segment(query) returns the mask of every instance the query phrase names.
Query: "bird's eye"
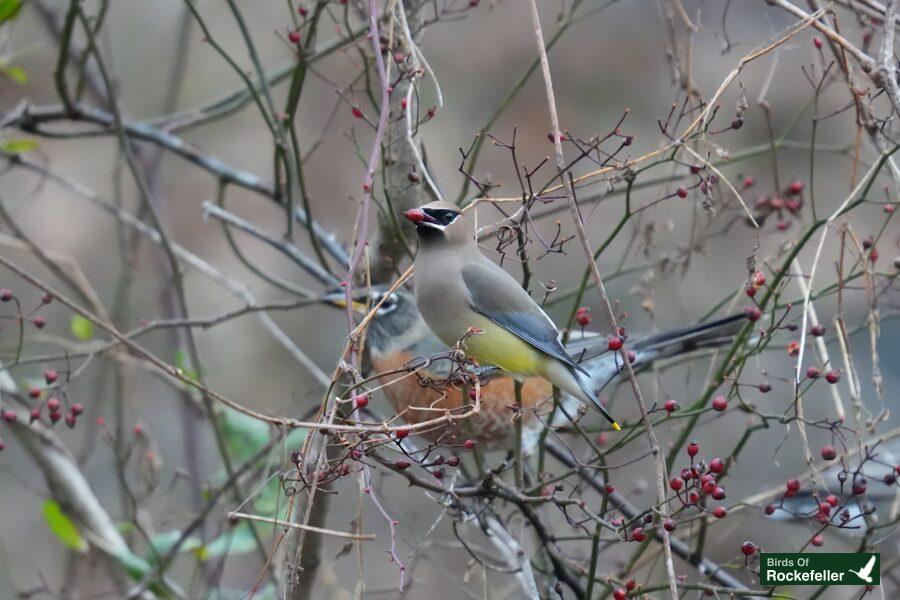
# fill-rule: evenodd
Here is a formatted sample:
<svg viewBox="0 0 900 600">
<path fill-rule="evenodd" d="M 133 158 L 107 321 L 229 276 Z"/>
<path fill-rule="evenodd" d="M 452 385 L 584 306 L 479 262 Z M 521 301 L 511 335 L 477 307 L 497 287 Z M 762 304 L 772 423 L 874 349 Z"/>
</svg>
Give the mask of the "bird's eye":
<svg viewBox="0 0 900 600">
<path fill-rule="evenodd" d="M 457 214 L 453 212 L 449 211 L 445 212 L 442 219 L 444 223 L 449 224 L 454 220 Z"/>
<path fill-rule="evenodd" d="M 392 311 L 396 308 L 396 301 L 393 296 L 389 296 L 382 301 L 378 310 L 382 314 L 388 313 Z M 379 298 L 375 300 L 376 305 L 381 299 Z"/>
</svg>

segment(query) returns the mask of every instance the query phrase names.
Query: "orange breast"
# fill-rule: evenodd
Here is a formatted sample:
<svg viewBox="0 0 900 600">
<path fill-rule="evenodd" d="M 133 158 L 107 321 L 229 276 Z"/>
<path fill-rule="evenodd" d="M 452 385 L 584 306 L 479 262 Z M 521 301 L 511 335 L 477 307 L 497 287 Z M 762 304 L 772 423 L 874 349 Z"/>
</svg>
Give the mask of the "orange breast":
<svg viewBox="0 0 900 600">
<path fill-rule="evenodd" d="M 451 425 L 441 425 L 425 434 L 432 442 L 448 444 L 459 443 L 470 437 L 488 448 L 513 447 L 515 440 L 515 427 L 516 405 L 514 381 L 511 376 L 499 376 L 491 379 L 488 384 L 481 388 L 481 410 L 479 414 L 455 422 Z M 441 390 L 422 386 L 415 374 L 401 372 L 380 377 L 382 388 L 397 414 L 407 422 L 414 424 L 434 419 L 450 411 L 457 414 L 463 413 L 472 402 L 468 397 L 467 391 L 458 389 L 449 384 Z M 552 385 L 541 378 L 532 377 L 523 381 L 522 398 L 523 409 L 522 413 L 523 427 L 538 429 L 541 425 L 535 414 L 548 414 L 552 408 Z M 372 363 L 378 373 L 385 373 L 404 368 L 415 356 L 399 353 L 388 357 L 373 358 Z M 420 375 L 439 380 L 438 376 L 419 370 Z"/>
</svg>

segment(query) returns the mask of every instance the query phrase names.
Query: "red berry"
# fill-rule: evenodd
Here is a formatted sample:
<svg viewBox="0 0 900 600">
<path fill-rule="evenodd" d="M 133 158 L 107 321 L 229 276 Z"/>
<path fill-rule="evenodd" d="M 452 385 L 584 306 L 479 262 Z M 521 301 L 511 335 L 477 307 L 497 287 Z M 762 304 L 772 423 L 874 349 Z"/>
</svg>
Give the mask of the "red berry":
<svg viewBox="0 0 900 600">
<path fill-rule="evenodd" d="M 788 194 L 795 195 L 801 193 L 804 187 L 803 181 L 795 180 L 791 182 L 791 183 L 788 189 Z"/>
<path fill-rule="evenodd" d="M 719 395 L 713 399 L 712 404 L 713 409 L 719 412 L 725 411 L 727 408 L 727 399 L 723 396 Z"/>
<path fill-rule="evenodd" d="M 776 507 L 775 506 L 770 504 L 765 507 L 764 512 L 767 515 L 771 515 L 775 513 Z"/>
<path fill-rule="evenodd" d="M 688 499 L 690 504 L 696 504 L 699 500 L 699 494 L 696 492 L 691 492 Z"/>
<path fill-rule="evenodd" d="M 602 446 L 606 445 L 608 441 L 608 436 L 606 432 L 600 432 L 596 437 L 595 441 L 596 441 L 597 445 Z"/>
<path fill-rule="evenodd" d="M 609 339 L 608 346 L 609 350 L 613 351 L 617 351 L 622 348 L 624 343 L 622 339 L 618 336 L 615 336 Z"/>
<path fill-rule="evenodd" d="M 758 270 L 752 275 L 751 282 L 754 286 L 758 288 L 763 286 L 766 282 L 766 278 L 764 273 Z"/>
<path fill-rule="evenodd" d="M 826 517 L 830 515 L 831 509 L 831 505 L 827 502 L 823 502 L 819 503 L 819 510 L 822 515 L 826 516 Z"/>
<path fill-rule="evenodd" d="M 41 300 L 43 304 L 49 304 L 52 302 L 53 298 L 52 294 L 48 293 L 44 293 L 46 294 L 43 294 Z"/>
<path fill-rule="evenodd" d="M 762 314 L 761 310 L 755 306 L 751 306 L 744 309 L 744 313 L 747 319 L 752 322 L 756 322 L 761 318 Z"/>
<path fill-rule="evenodd" d="M 810 379 L 817 379 L 820 375 L 820 370 L 815 367 L 809 367 L 806 371 L 806 377 Z"/>
<path fill-rule="evenodd" d="M 815 337 L 820 337 L 824 335 L 827 329 L 821 324 L 817 324 L 810 328 L 810 334 Z"/>
<path fill-rule="evenodd" d="M 646 535 L 641 527 L 637 527 L 632 530 L 632 540 L 639 542 L 646 540 Z"/>
<path fill-rule="evenodd" d="M 84 405 L 80 403 L 73 403 L 71 406 L 71 413 L 76 416 L 83 414 L 84 410 Z"/>
<path fill-rule="evenodd" d="M 54 423 L 58 422 L 61 418 L 62 417 L 61 413 L 56 411 L 53 411 L 49 413 L 49 417 L 52 423 Z"/>
<path fill-rule="evenodd" d="M 713 511 L 713 514 L 716 518 L 721 519 L 727 516 L 727 511 L 724 507 L 718 506 L 720 507 L 716 507 Z"/>
<path fill-rule="evenodd" d="M 9 302 L 13 297 L 13 292 L 9 289 L 0 289 L 0 301 L 5 302 Z"/>
<path fill-rule="evenodd" d="M 718 500 L 723 500 L 726 496 L 726 491 L 720 486 L 716 486 L 714 490 L 711 495 L 712 495 L 713 499 Z"/>
<path fill-rule="evenodd" d="M 830 445 L 824 445 L 820 450 L 822 458 L 827 461 L 830 461 L 835 459 L 837 455 L 837 452 L 834 446 Z"/>
<path fill-rule="evenodd" d="M 671 532 L 675 530 L 676 528 L 676 523 L 673 519 L 669 518 L 668 518 L 663 521 L 663 526 L 666 531 Z"/>
<path fill-rule="evenodd" d="M 298 6 L 298 12 L 301 16 L 306 17 L 308 13 L 308 8 L 302 5 Z"/>
<path fill-rule="evenodd" d="M 626 353 L 626 357 L 628 361 L 628 362 L 633 364 L 637 360 L 637 356 L 636 355 L 633 351 L 627 351 Z"/>
<path fill-rule="evenodd" d="M 614 486 L 608 483 L 604 485 L 604 491 L 607 495 L 611 494 L 615 492 L 615 490 Z"/>
<path fill-rule="evenodd" d="M 33 322 L 34 326 L 39 329 L 42 329 L 46 324 L 46 318 L 42 316 L 38 315 L 38 316 L 34 317 Z"/>
<path fill-rule="evenodd" d="M 745 288 L 745 293 L 748 297 L 752 297 L 751 298 L 755 296 L 757 292 L 757 288 L 756 288 L 752 286 L 749 286 Z"/>
<path fill-rule="evenodd" d="M 45 380 L 48 385 L 52 385 L 54 383 L 58 380 L 58 374 L 56 370 L 52 369 L 46 369 L 44 376 Z"/>
<path fill-rule="evenodd" d="M 40 388 L 36 387 L 31 387 L 29 390 L 28 394 L 30 398 L 35 399 L 40 397 L 42 392 Z"/>
<path fill-rule="evenodd" d="M 5 448 L 5 444 L 1 438 L 0 440 L 0 452 L 2 452 Z"/>
<path fill-rule="evenodd" d="M 683 187 L 679 187 L 678 189 L 677 187 L 676 193 L 679 198 L 686 198 L 688 194 L 688 193 L 687 189 Z"/>
<path fill-rule="evenodd" d="M 825 499 L 828 505 L 832 507 L 834 507 L 838 506 L 839 502 L 839 501 L 838 497 L 832 494 L 830 494 Z"/>
<path fill-rule="evenodd" d="M 746 556 L 751 556 L 756 552 L 757 548 L 755 543 L 749 540 L 747 540 L 742 543 L 741 548 L 742 553 Z"/>
<path fill-rule="evenodd" d="M 820 534 L 818 534 L 811 538 L 810 543 L 814 546 L 819 547 L 823 545 L 824 543 L 824 537 Z"/>
<path fill-rule="evenodd" d="M 405 438 L 409 435 L 409 430 L 405 429 L 399 429 L 395 431 L 395 435 L 398 440 L 401 440 Z"/>
<path fill-rule="evenodd" d="M 41 413 L 40 408 L 34 408 L 30 410 L 29 421 L 31 423 L 37 420 L 40 420 L 41 416 Z"/>
<path fill-rule="evenodd" d="M 767 393 L 771 391 L 772 387 L 770 383 L 766 382 L 762 382 L 757 386 L 760 392 L 763 393 Z"/>
<path fill-rule="evenodd" d="M 869 254 L 869 258 L 870 262 L 875 263 L 877 260 L 879 256 L 878 249 L 876 248 L 872 248 Z"/>
<path fill-rule="evenodd" d="M 724 471 L 726 464 L 724 460 L 720 458 L 715 458 L 710 461 L 709 468 L 711 472 L 716 473 L 721 473 Z"/>
<path fill-rule="evenodd" d="M 403 459 L 399 459 L 394 462 L 394 467 L 400 470 L 404 470 L 410 467 L 411 465 L 412 464 L 408 461 Z"/>
<path fill-rule="evenodd" d="M 678 408 L 677 402 L 673 399 L 667 399 L 664 404 L 664 409 L 665 407 L 666 412 L 670 413 L 675 412 Z"/>
<path fill-rule="evenodd" d="M 70 428 L 74 428 L 76 425 L 77 418 L 74 414 L 70 413 L 65 416 L 65 424 Z"/>
<path fill-rule="evenodd" d="M 687 451 L 688 455 L 692 457 L 696 455 L 699 451 L 699 443 L 695 441 L 691 441 L 687 446 Z"/>
<path fill-rule="evenodd" d="M 831 370 L 826 373 L 825 378 L 828 383 L 832 384 L 836 384 L 840 379 L 840 375 L 839 371 L 835 370 Z"/>
<path fill-rule="evenodd" d="M 363 113 L 359 106 L 353 106 L 352 108 L 352 112 L 353 116 L 359 119 L 363 118 Z"/>
<path fill-rule="evenodd" d="M 464 442 L 464 446 L 467 450 L 471 450 L 475 447 L 476 443 L 475 440 L 471 439 L 466 439 Z"/>
<path fill-rule="evenodd" d="M 455 467 L 459 465 L 460 463 L 460 459 L 457 455 L 452 455 L 447 459 L 446 463 L 448 466 Z"/>
<path fill-rule="evenodd" d="M 670 479 L 669 484 L 672 489 L 677 492 L 683 488 L 684 484 L 684 480 L 680 477 L 677 476 Z"/>
<path fill-rule="evenodd" d="M 16 412 L 12 410 L 4 410 L 2 413 L 2 419 L 8 423 L 17 422 L 18 416 Z"/>
<path fill-rule="evenodd" d="M 61 406 L 60 402 L 57 398 L 53 397 L 47 401 L 47 405 L 48 411 L 53 412 L 58 412 Z"/>
<path fill-rule="evenodd" d="M 853 495 L 861 495 L 865 494 L 867 487 L 867 482 L 865 478 L 854 481 L 852 486 L 851 491 Z"/>
<path fill-rule="evenodd" d="M 586 312 L 577 315 L 576 320 L 579 325 L 583 327 L 589 325 L 591 322 L 592 318 L 590 314 Z"/>
<path fill-rule="evenodd" d="M 358 394 L 353 400 L 354 406 L 358 409 L 363 409 L 368 405 L 369 401 L 369 394 Z"/>
<path fill-rule="evenodd" d="M 625 600 L 627 596 L 627 591 L 621 588 L 617 588 L 613 593 L 613 596 L 614 600 Z"/>
<path fill-rule="evenodd" d="M 288 34 L 288 38 L 291 43 L 295 44 L 299 44 L 299 43 L 301 39 L 300 33 L 297 31 L 290 31 Z"/>
<path fill-rule="evenodd" d="M 635 589 L 636 585 L 636 583 L 634 579 L 629 579 L 626 583 L 626 590 L 631 591 Z"/>
<path fill-rule="evenodd" d="M 744 178 L 743 183 L 743 187 L 746 188 L 752 187 L 755 183 L 755 178 L 749 175 Z"/>
<path fill-rule="evenodd" d="M 794 494 L 800 490 L 801 485 L 799 480 L 795 478 L 790 478 L 786 483 L 786 488 L 788 492 Z"/>
<path fill-rule="evenodd" d="M 714 494 L 717 487 L 715 480 L 709 480 L 702 484 L 702 490 L 704 494 L 709 495 Z"/>
<path fill-rule="evenodd" d="M 814 37 L 813 39 L 813 43 L 816 49 L 820 49 L 823 47 L 823 43 L 822 39 L 818 37 Z"/>
</svg>

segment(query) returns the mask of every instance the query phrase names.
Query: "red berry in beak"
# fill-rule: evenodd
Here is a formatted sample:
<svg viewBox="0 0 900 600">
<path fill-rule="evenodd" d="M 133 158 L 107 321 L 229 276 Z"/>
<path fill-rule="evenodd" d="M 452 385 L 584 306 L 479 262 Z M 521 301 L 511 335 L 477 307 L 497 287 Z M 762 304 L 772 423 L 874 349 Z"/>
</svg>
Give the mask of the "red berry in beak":
<svg viewBox="0 0 900 600">
<path fill-rule="evenodd" d="M 414 223 L 418 223 L 426 220 L 426 215 L 422 210 L 418 209 L 411 209 L 404 213 L 405 217 L 410 221 Z"/>
</svg>

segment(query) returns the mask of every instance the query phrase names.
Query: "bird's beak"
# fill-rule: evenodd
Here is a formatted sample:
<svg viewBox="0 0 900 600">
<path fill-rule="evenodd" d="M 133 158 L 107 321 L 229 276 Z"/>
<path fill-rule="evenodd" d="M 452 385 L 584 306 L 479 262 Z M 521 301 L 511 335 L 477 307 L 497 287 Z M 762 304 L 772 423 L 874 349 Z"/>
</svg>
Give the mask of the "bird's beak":
<svg viewBox="0 0 900 600">
<path fill-rule="evenodd" d="M 339 308 L 346 308 L 347 304 L 346 292 L 343 288 L 339 288 L 326 294 L 322 299 L 324 303 Z M 364 302 L 354 299 L 351 303 L 352 309 L 356 312 L 366 314 L 368 306 Z"/>
<path fill-rule="evenodd" d="M 443 230 L 444 228 L 435 219 L 422 209 L 417 208 L 406 211 L 403 215 L 417 227 L 426 227 L 434 229 Z"/>
</svg>

